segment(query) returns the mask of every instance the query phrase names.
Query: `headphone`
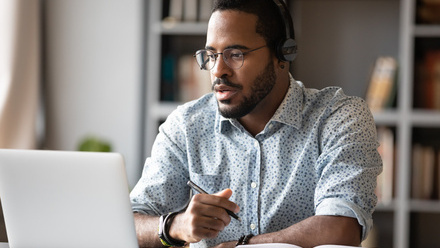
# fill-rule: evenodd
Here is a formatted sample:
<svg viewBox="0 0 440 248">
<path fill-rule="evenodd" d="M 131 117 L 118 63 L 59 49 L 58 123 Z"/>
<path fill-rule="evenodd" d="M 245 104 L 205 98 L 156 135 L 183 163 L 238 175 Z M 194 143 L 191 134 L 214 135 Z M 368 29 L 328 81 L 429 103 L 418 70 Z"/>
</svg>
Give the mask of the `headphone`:
<svg viewBox="0 0 440 248">
<path fill-rule="evenodd" d="M 285 38 L 278 43 L 276 50 L 276 54 L 278 58 L 283 61 L 292 61 L 296 58 L 297 52 L 297 44 L 294 38 L 294 31 L 293 22 L 290 14 L 283 0 L 273 0 L 277 6 L 282 17 L 284 22 L 285 32 Z"/>
</svg>

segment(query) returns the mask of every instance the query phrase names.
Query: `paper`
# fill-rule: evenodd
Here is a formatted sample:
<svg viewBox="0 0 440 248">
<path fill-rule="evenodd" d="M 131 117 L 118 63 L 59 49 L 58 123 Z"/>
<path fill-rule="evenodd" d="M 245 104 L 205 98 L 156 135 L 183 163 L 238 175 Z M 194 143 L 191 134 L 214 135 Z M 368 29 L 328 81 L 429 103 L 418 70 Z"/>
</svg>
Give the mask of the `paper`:
<svg viewBox="0 0 440 248">
<path fill-rule="evenodd" d="M 289 248 L 303 248 L 301 247 L 296 245 L 283 243 L 265 243 L 264 244 L 260 244 L 240 245 L 236 247 L 245 248 Z M 354 248 L 359 246 L 354 246 L 336 245 L 320 245 L 313 248 Z"/>
</svg>

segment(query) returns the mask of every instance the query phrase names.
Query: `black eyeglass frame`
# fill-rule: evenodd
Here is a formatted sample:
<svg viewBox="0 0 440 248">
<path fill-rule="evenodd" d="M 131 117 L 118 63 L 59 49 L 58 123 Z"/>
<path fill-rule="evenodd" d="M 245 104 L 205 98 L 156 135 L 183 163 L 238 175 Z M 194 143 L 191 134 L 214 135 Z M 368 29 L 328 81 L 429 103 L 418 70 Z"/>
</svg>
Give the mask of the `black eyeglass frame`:
<svg viewBox="0 0 440 248">
<path fill-rule="evenodd" d="M 237 48 L 227 48 L 223 50 L 223 52 L 215 53 L 210 50 L 206 49 L 202 49 L 197 51 L 196 52 L 193 56 L 196 60 L 200 68 L 200 70 L 206 70 L 210 71 L 215 65 L 220 54 L 222 55 L 223 59 L 228 66 L 232 69 L 239 69 L 243 66 L 244 62 L 244 55 L 245 55 L 254 51 L 256 51 L 262 48 L 267 47 L 267 45 L 263 45 L 254 49 L 244 52 Z M 229 50 L 236 50 L 240 52 L 242 57 L 242 60 L 240 66 L 236 68 L 232 67 L 229 63 L 229 59 L 224 57 L 224 52 Z M 208 59 L 203 63 L 200 62 L 204 60 L 202 59 L 198 59 L 198 57 L 204 52 L 209 52 L 213 55 L 215 60 L 210 69 L 206 68 L 206 64 L 211 61 Z"/>
</svg>

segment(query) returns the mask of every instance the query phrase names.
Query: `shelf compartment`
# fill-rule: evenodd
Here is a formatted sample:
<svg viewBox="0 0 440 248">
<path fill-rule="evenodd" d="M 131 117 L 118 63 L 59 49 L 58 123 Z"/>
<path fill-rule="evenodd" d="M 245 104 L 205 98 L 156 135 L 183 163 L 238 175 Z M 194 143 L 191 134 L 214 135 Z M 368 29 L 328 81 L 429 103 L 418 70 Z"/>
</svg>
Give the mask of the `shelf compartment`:
<svg viewBox="0 0 440 248">
<path fill-rule="evenodd" d="M 412 212 L 410 219 L 410 247 L 437 247 L 440 243 L 440 236 L 438 232 L 440 228 L 440 213 L 421 213 L 417 212 L 417 213 Z"/>
<path fill-rule="evenodd" d="M 373 228 L 367 238 L 362 244 L 363 247 L 393 247 L 394 220 L 394 212 L 387 212 L 377 211 L 373 213 Z"/>
</svg>

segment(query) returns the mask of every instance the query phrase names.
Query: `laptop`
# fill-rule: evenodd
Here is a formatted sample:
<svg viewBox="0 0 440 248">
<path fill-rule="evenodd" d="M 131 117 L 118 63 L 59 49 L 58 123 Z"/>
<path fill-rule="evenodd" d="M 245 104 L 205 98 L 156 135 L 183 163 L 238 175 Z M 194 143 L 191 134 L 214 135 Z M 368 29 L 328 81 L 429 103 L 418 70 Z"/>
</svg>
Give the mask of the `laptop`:
<svg viewBox="0 0 440 248">
<path fill-rule="evenodd" d="M 138 246 L 135 232 L 134 221 L 129 198 L 129 188 L 127 180 L 123 157 L 117 153 L 74 152 L 62 151 L 0 149 L 0 195 L 10 248 L 48 248 L 73 247 L 77 248 L 96 247 L 133 248 Z"/>
</svg>

